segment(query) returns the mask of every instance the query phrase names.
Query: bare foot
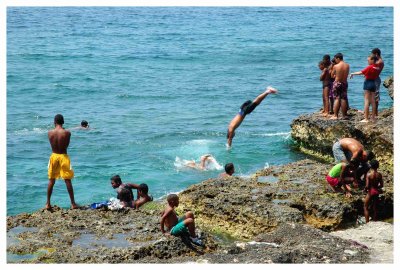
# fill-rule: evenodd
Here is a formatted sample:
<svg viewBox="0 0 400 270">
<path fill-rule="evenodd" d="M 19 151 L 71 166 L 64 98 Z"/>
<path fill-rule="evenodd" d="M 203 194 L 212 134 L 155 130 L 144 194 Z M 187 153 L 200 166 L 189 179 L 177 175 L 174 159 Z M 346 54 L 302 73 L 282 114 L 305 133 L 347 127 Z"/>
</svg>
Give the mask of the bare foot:
<svg viewBox="0 0 400 270">
<path fill-rule="evenodd" d="M 328 113 L 322 113 L 323 118 L 324 117 L 327 117 L 328 115 Z"/>
<path fill-rule="evenodd" d="M 72 204 L 71 207 L 71 209 L 79 209 L 79 206 L 75 204 Z"/>
<path fill-rule="evenodd" d="M 364 119 L 359 122 L 364 123 L 368 123 L 370 121 L 366 119 Z"/>
<path fill-rule="evenodd" d="M 335 116 L 333 116 L 328 119 L 333 120 L 337 120 L 339 118 Z"/>
<path fill-rule="evenodd" d="M 357 110 L 358 111 L 356 112 L 363 113 L 365 112 L 361 110 Z"/>
<path fill-rule="evenodd" d="M 274 94 L 278 92 L 278 90 L 270 86 L 268 86 L 266 90 L 266 92 L 270 94 L 270 93 Z"/>
<path fill-rule="evenodd" d="M 52 208 L 53 207 L 49 204 L 46 204 L 45 209 L 47 210 L 51 210 Z"/>
</svg>

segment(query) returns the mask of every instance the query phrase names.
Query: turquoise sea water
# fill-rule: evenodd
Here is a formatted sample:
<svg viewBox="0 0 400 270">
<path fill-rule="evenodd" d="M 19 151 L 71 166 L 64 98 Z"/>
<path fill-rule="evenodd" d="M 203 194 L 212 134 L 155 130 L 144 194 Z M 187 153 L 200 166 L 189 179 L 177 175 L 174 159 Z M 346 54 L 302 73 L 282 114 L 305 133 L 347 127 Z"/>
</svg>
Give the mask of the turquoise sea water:
<svg viewBox="0 0 400 270">
<path fill-rule="evenodd" d="M 155 198 L 182 190 L 188 186 L 219 174 L 219 170 L 197 171 L 176 166 L 175 158 L 198 160 L 202 154 L 212 153 L 221 165 L 233 161 L 238 175 L 249 175 L 267 165 L 282 164 L 301 159 L 302 155 L 291 150 L 289 136 L 291 120 L 301 114 L 313 112 L 321 107 L 321 86 L 317 64 L 324 54 L 342 52 L 352 71 L 359 71 L 367 65 L 366 58 L 372 48 L 380 47 L 385 61 L 384 78 L 393 73 L 393 8 L 346 7 L 308 7 L 194 8 L 104 7 L 50 8 L 9 7 L 7 11 L 7 215 L 34 211 L 46 205 L 47 163 L 51 151 L 46 132 L 52 128 L 54 114 L 64 114 L 66 128 L 76 127 L 85 118 L 93 129 L 87 131 L 73 130 L 69 151 L 75 174 L 73 184 L 77 203 L 83 205 L 116 196 L 108 181 L 112 175 L 119 174 L 123 181 L 137 183 L 146 182 Z M 268 96 L 242 124 L 236 132 L 232 150 L 226 151 L 226 127 L 245 100 L 255 98 L 269 84 L 281 90 L 278 96 Z M 362 78 L 358 77 L 350 81 L 349 89 L 350 106 L 361 109 L 363 103 Z M 54 187 L 52 203 L 64 207 L 69 207 L 69 199 L 64 183 L 60 180 Z M 381 109 L 393 105 L 384 88 L 382 92 Z"/>
</svg>

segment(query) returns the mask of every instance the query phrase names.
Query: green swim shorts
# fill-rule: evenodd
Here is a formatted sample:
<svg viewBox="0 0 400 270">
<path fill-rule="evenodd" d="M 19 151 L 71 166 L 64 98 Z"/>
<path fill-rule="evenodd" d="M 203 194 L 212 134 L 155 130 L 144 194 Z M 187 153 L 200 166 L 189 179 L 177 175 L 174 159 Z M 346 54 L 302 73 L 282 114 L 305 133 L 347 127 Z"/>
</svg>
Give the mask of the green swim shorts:
<svg viewBox="0 0 400 270">
<path fill-rule="evenodd" d="M 178 219 L 178 223 L 173 227 L 172 228 L 170 232 L 172 236 L 178 236 L 183 234 L 188 233 L 188 230 L 184 223 L 184 219 L 183 218 L 179 218 L 181 219 Z"/>
</svg>

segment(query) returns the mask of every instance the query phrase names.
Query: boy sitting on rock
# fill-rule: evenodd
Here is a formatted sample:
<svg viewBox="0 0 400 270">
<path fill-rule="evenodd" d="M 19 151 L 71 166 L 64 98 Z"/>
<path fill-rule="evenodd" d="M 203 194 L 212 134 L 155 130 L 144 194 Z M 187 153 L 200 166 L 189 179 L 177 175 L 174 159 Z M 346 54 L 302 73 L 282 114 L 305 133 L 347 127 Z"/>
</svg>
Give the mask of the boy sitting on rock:
<svg viewBox="0 0 400 270">
<path fill-rule="evenodd" d="M 169 194 L 167 197 L 167 204 L 166 208 L 162 211 L 161 215 L 160 227 L 163 234 L 168 235 L 178 236 L 182 236 L 188 233 L 190 234 L 190 241 L 196 245 L 203 246 L 202 242 L 195 234 L 195 224 L 194 217 L 193 213 L 189 211 L 183 216 L 178 219 L 178 217 L 175 211 L 175 207 L 178 207 L 179 203 L 179 197 L 175 194 Z M 164 224 L 167 228 L 168 232 L 165 231 Z"/>
<path fill-rule="evenodd" d="M 335 192 L 345 192 L 345 197 L 352 197 L 351 192 L 350 183 L 356 183 L 355 171 L 358 166 L 358 162 L 356 160 L 352 160 L 347 164 L 344 162 L 339 163 L 332 168 L 327 175 L 326 179 L 329 184 L 330 188 Z"/>
<path fill-rule="evenodd" d="M 139 185 L 131 183 L 123 183 L 119 175 L 114 175 L 111 179 L 111 184 L 113 188 L 117 190 L 117 197 L 122 203 L 125 207 L 129 207 L 138 209 L 142 205 L 149 201 L 154 200 L 148 194 L 148 185 L 143 183 Z M 137 199 L 135 202 L 132 189 L 137 189 Z"/>
</svg>

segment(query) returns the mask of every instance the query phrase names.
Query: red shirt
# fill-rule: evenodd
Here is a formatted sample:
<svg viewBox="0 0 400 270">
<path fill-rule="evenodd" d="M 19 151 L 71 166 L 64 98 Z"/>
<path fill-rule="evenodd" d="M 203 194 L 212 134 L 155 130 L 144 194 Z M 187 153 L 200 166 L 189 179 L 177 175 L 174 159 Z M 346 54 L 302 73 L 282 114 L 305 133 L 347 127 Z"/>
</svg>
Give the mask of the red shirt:
<svg viewBox="0 0 400 270">
<path fill-rule="evenodd" d="M 366 68 L 361 71 L 364 75 L 366 80 L 374 80 L 378 78 L 381 71 L 381 69 L 378 65 L 374 64 L 367 66 Z"/>
</svg>

